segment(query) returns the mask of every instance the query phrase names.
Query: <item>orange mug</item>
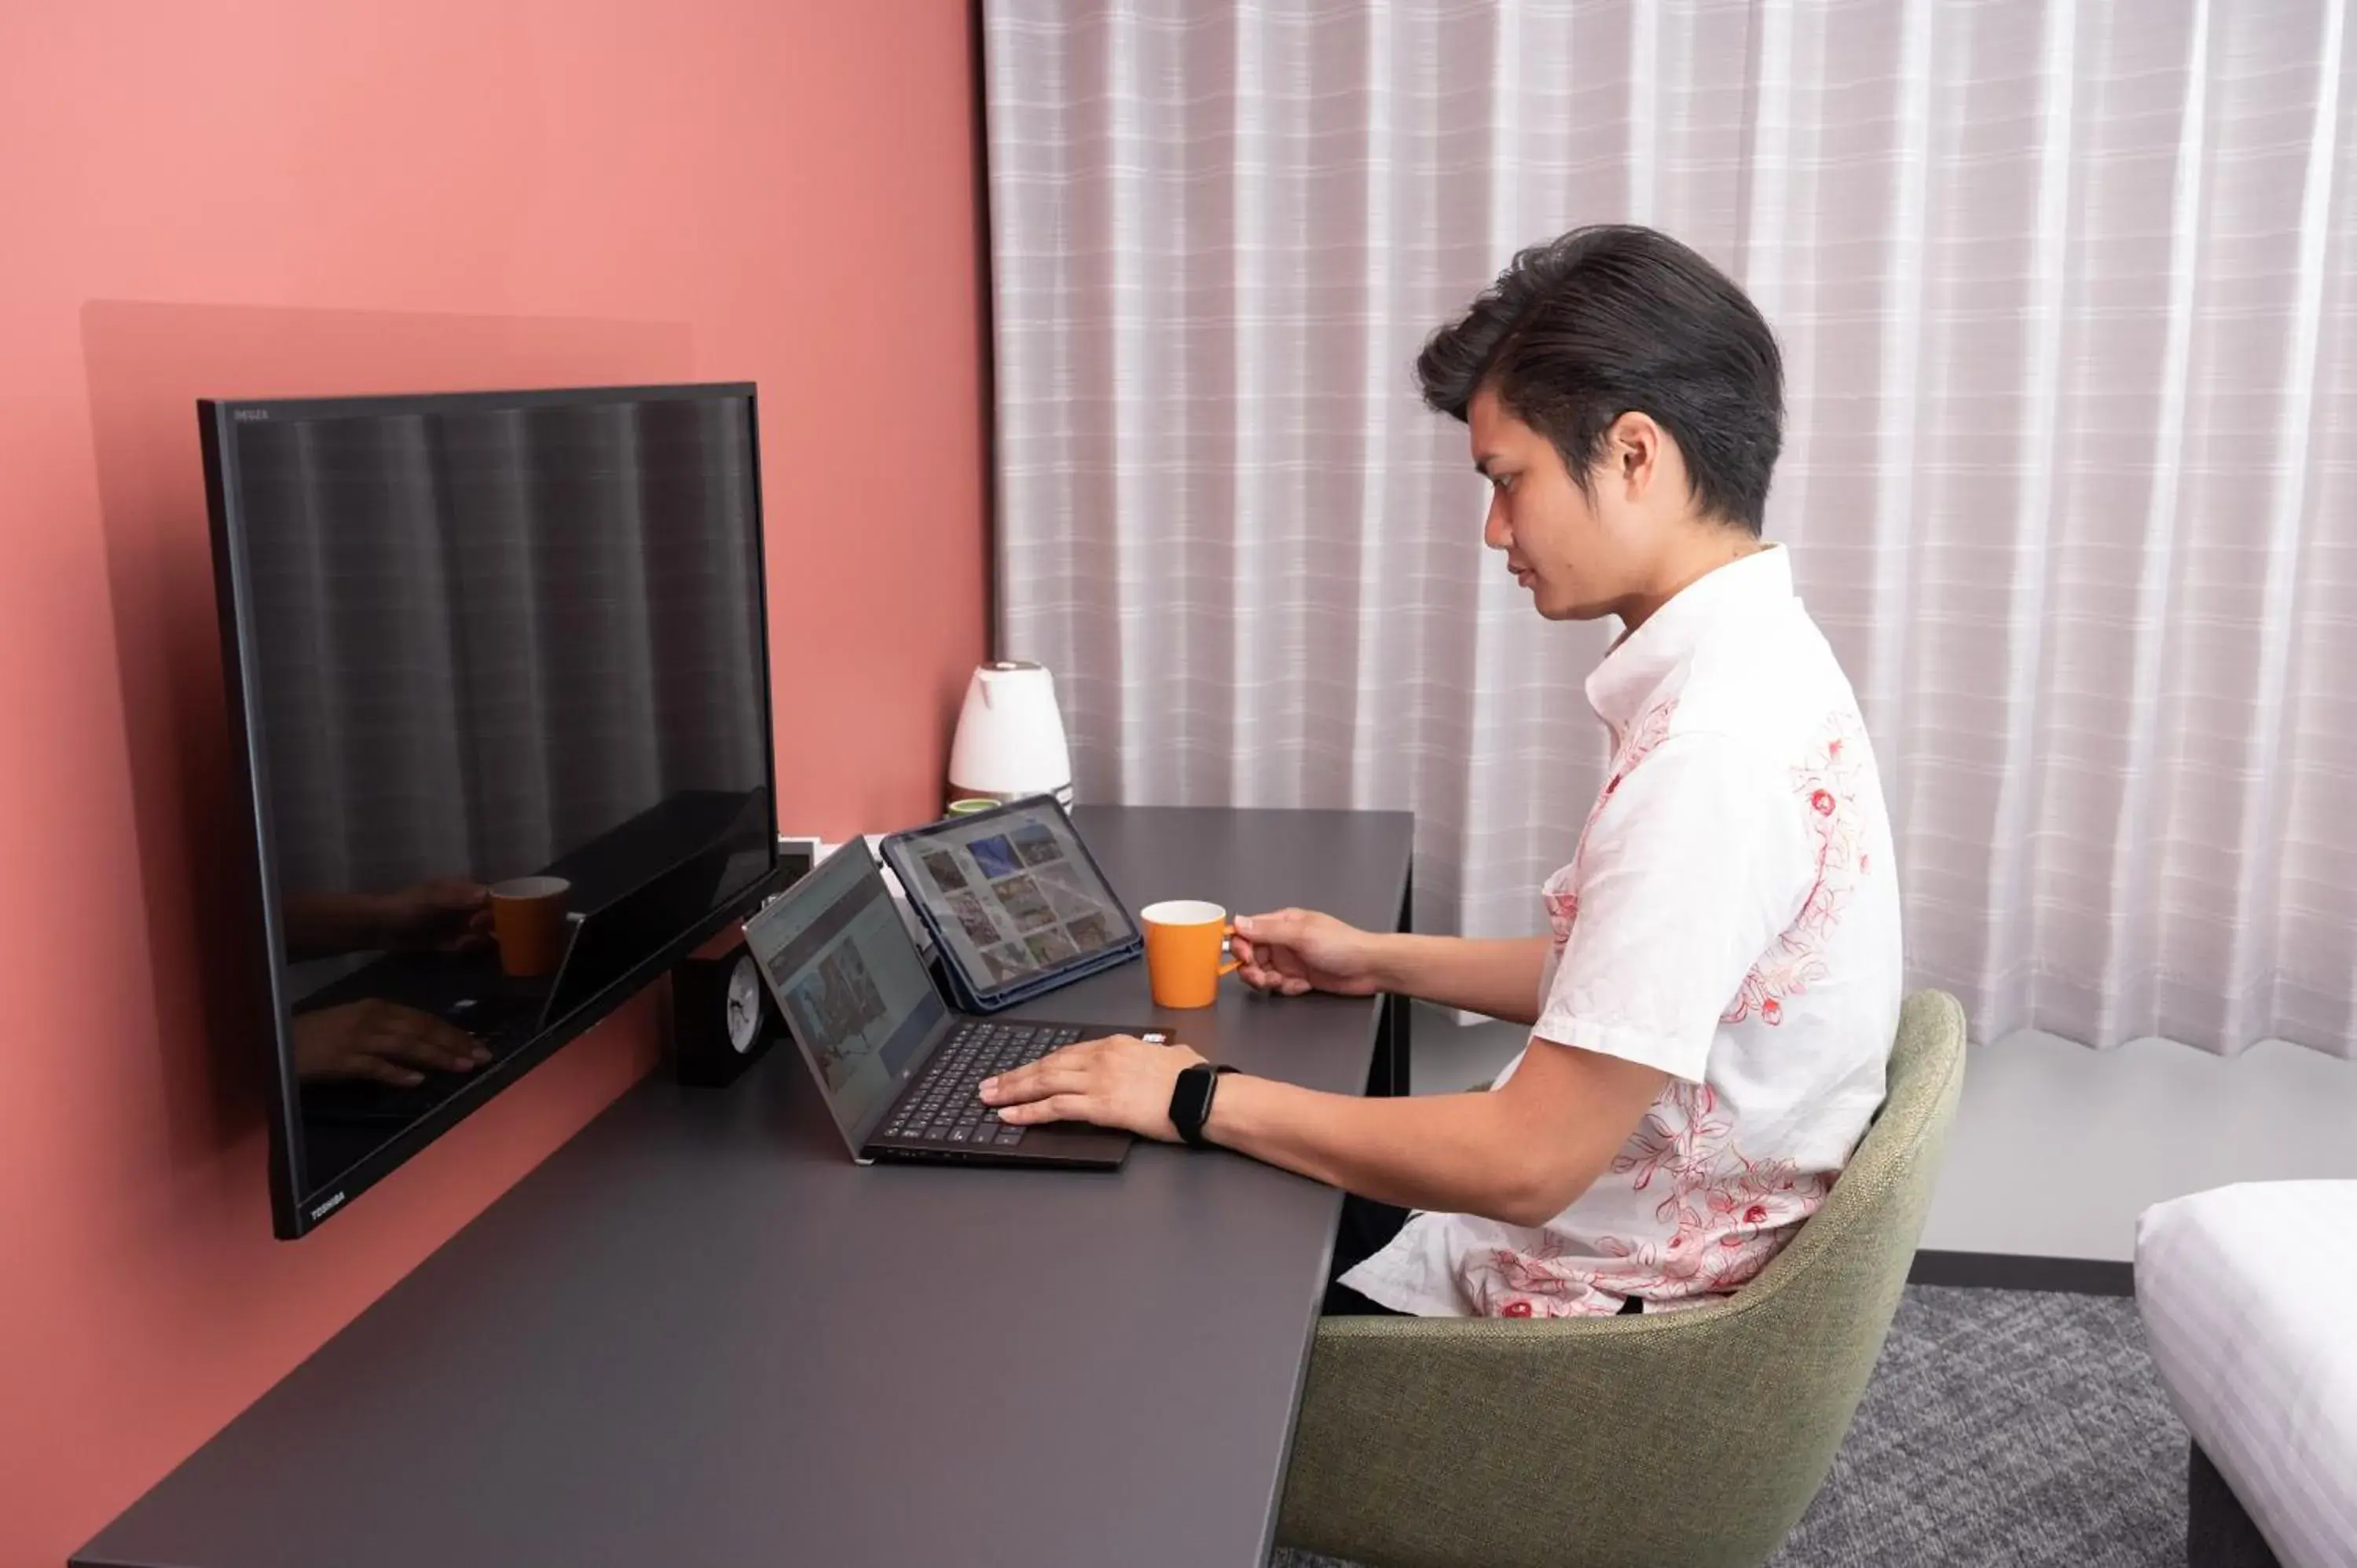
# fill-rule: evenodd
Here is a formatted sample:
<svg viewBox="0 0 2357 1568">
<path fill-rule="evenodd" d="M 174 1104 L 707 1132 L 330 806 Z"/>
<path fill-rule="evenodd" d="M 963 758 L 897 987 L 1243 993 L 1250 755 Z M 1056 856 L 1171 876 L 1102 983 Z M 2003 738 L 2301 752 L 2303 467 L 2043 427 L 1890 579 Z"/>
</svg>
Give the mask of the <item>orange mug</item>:
<svg viewBox="0 0 2357 1568">
<path fill-rule="evenodd" d="M 1200 900 L 1173 900 L 1150 905 L 1141 912 L 1153 1000 L 1157 1006 L 1173 1010 L 1211 1006 L 1216 999 L 1219 980 L 1240 968 L 1238 960 L 1222 961 L 1225 940 L 1233 931 L 1222 906 Z"/>
<path fill-rule="evenodd" d="M 494 935 L 503 972 L 511 977 L 540 977 L 554 972 L 563 960 L 567 922 L 565 918 L 570 885 L 566 879 L 545 875 L 519 878 L 492 885 L 490 892 Z"/>
</svg>

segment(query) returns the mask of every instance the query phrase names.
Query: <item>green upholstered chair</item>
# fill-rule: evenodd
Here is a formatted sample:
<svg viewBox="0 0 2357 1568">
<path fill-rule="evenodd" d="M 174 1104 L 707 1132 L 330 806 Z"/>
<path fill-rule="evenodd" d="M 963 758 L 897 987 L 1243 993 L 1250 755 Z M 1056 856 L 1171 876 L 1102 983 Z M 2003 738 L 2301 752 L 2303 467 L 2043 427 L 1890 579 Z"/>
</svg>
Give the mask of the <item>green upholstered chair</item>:
<svg viewBox="0 0 2357 1568">
<path fill-rule="evenodd" d="M 1964 1071 L 1965 1021 L 1953 997 L 1928 991 L 1905 1003 L 1882 1108 L 1824 1203 L 1753 1282 L 1720 1304 L 1671 1314 L 1555 1320 L 1342 1317 L 1323 1319 L 1317 1333 L 1277 1533 L 1282 1543 L 1383 1568 L 1757 1564 L 1781 1542 L 1822 1485 L 1886 1338 L 1923 1222 Z"/>
</svg>

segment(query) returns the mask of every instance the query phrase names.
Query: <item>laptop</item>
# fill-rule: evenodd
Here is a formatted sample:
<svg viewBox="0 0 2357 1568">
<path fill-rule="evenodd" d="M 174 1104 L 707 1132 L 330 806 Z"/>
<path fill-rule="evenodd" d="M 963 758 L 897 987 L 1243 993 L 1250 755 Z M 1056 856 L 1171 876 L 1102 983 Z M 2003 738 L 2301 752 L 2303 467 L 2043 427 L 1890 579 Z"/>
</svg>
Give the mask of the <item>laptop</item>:
<svg viewBox="0 0 2357 1568">
<path fill-rule="evenodd" d="M 1135 1139 L 1128 1133 L 1069 1122 L 1009 1126 L 979 1102 L 979 1082 L 1074 1042 L 1124 1032 L 1158 1042 L 1166 1037 L 1135 1026 L 1043 1023 L 991 1018 L 956 1011 L 945 1001 L 886 886 L 880 868 L 866 842 L 854 839 L 745 924 L 745 936 L 770 992 L 856 1161 L 944 1161 L 1107 1169 L 1120 1166 Z"/>
</svg>

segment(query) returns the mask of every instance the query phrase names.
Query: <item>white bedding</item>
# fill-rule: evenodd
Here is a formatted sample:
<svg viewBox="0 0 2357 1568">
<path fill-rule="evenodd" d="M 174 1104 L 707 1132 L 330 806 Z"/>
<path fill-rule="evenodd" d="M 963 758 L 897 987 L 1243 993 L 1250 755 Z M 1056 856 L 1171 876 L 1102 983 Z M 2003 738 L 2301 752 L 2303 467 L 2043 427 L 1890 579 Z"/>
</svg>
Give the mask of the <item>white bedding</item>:
<svg viewBox="0 0 2357 1568">
<path fill-rule="evenodd" d="M 2173 1404 L 2287 1568 L 2357 1568 L 2357 1182 L 2305 1181 L 2237 1185 L 2155 1205 L 2139 1220 L 2135 1269 L 2136 1296 L 2154 1359 Z"/>
</svg>

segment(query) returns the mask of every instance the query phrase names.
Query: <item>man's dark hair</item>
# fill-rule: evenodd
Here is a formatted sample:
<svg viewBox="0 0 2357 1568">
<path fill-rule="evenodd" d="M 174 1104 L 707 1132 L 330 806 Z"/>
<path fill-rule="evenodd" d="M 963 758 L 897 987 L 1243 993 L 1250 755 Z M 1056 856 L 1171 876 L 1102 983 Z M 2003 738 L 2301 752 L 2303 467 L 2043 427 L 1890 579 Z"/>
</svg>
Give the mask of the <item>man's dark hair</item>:
<svg viewBox="0 0 2357 1568">
<path fill-rule="evenodd" d="M 1434 333 L 1419 356 L 1417 372 L 1426 404 L 1462 421 L 1480 387 L 1493 385 L 1504 408 L 1551 441 L 1585 494 L 1609 425 L 1625 412 L 1642 412 L 1667 430 L 1682 453 L 1700 510 L 1758 535 L 1781 434 L 1781 358 L 1770 327 L 1739 287 L 1695 252 L 1662 233 L 1638 225 L 1585 227 L 1522 252 L 1459 319 Z"/>
</svg>

